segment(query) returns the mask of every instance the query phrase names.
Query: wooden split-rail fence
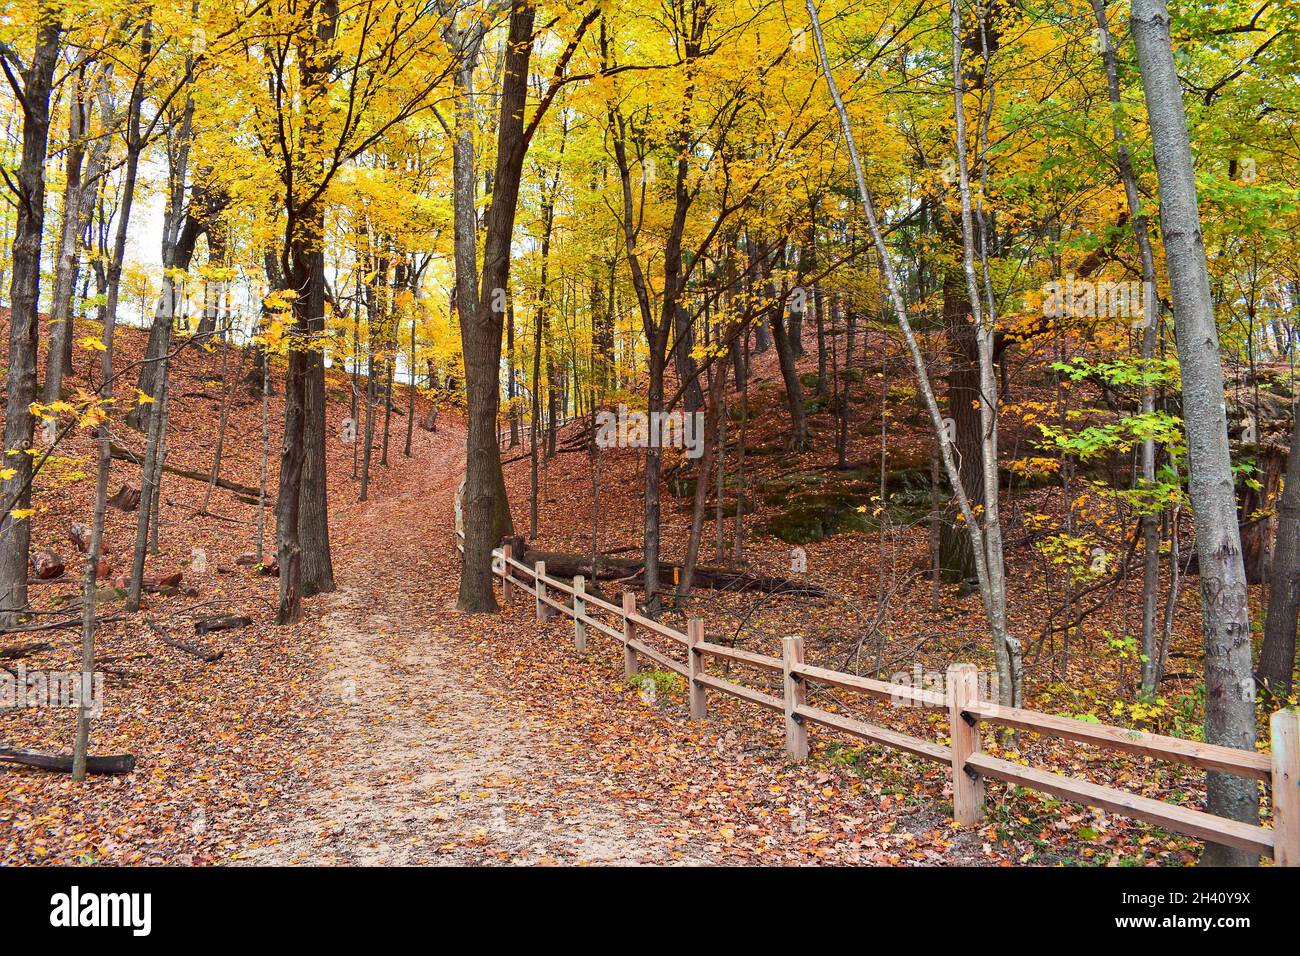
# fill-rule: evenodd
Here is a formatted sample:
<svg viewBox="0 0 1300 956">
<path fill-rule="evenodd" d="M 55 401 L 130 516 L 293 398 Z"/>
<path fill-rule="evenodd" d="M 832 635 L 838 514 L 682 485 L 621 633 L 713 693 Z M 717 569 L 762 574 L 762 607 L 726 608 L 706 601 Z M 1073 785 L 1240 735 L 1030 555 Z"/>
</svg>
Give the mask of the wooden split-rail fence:
<svg viewBox="0 0 1300 956">
<path fill-rule="evenodd" d="M 493 574 L 501 580 L 502 600 L 507 606 L 517 597 L 531 596 L 539 623 L 560 614 L 572 619 L 574 648 L 583 652 L 593 631 L 621 645 L 626 677 L 633 678 L 644 659 L 685 678 L 690 719 L 707 717 L 709 691 L 728 695 L 783 715 L 787 753 L 796 760 L 807 757 L 809 726 L 822 726 L 951 767 L 955 822 L 966 827 L 977 823 L 984 814 L 984 780 L 999 780 L 1046 793 L 1065 801 L 1096 807 L 1206 841 L 1237 847 L 1273 858 L 1275 865 L 1300 867 L 1300 713 L 1292 709 L 1277 711 L 1271 717 L 1271 753 L 1248 751 L 1068 718 L 980 700 L 975 665 L 958 663 L 948 667 L 945 693 L 903 685 L 806 664 L 802 637 L 785 637 L 780 658 L 708 641 L 701 618 L 689 619 L 685 634 L 638 612 L 635 592 L 625 591 L 618 605 L 589 593 L 582 575 L 566 581 L 547 576 L 544 561 L 531 567 L 513 557 L 510 544 L 493 551 Z M 981 725 L 990 724 L 1264 781 L 1271 789 L 1273 828 L 1239 822 L 1198 810 L 1002 759 L 981 752 Z M 809 685 L 823 685 L 888 700 L 948 709 L 950 745 L 944 745 L 809 705 Z M 711 673 L 706 665 L 711 658 L 781 676 L 783 692 L 778 696 Z M 652 634 L 684 649 L 681 661 L 645 640 Z M 460 495 L 456 499 L 457 549 L 464 551 Z"/>
</svg>

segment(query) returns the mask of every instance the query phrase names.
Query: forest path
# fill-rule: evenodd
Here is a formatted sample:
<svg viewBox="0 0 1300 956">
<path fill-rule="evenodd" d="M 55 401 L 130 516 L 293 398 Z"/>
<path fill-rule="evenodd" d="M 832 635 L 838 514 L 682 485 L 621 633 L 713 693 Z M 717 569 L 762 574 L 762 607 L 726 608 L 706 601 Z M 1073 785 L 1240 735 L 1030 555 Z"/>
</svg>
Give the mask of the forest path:
<svg viewBox="0 0 1300 956">
<path fill-rule="evenodd" d="M 462 615 L 454 610 L 459 562 L 453 543 L 453 498 L 464 468 L 464 430 L 443 426 L 415 462 L 401 464 L 411 472 L 399 494 L 360 506 L 335 533 L 337 592 L 315 601 L 308 627 L 319 628 L 319 719 L 311 721 L 311 759 L 290 793 L 290 805 L 273 808 L 280 818 L 267 842 L 241 857 L 256 864 L 546 864 L 705 862 L 699 854 L 671 848 L 674 841 L 590 791 L 591 780 L 607 770 L 586 760 L 564 736 L 565 719 L 527 705 L 511 688 L 494 683 L 495 669 L 474 654 L 487 628 L 509 628 L 504 618 Z"/>
</svg>

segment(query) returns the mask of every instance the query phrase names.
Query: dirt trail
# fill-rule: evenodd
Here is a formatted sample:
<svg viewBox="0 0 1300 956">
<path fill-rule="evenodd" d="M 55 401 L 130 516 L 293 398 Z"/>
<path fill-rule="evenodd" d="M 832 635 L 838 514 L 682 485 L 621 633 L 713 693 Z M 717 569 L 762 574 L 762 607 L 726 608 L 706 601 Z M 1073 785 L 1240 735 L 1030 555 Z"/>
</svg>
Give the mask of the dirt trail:
<svg viewBox="0 0 1300 956">
<path fill-rule="evenodd" d="M 300 781 L 275 841 L 248 852 L 243 859 L 250 863 L 458 864 L 487 862 L 529 864 L 708 862 L 697 854 L 670 853 L 671 840 L 608 805 L 582 799 L 583 782 L 601 768 L 588 767 L 556 738 L 543 715 L 526 712 L 507 690 L 486 684 L 469 664 L 455 635 L 482 625 L 454 611 L 457 563 L 452 544 L 452 501 L 463 470 L 463 432 L 443 429 L 434 439 L 435 453 L 416 465 L 401 494 L 365 508 L 336 535 L 338 592 L 319 600 L 310 626 L 320 628 L 322 715 L 316 727 L 317 759 Z"/>
</svg>

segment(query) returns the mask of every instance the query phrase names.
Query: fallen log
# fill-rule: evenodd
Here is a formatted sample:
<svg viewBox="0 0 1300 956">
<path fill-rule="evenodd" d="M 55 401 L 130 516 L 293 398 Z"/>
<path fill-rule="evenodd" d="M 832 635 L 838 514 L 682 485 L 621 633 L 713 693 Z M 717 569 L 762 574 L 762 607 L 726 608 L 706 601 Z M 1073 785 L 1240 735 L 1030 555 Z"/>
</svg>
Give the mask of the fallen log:
<svg viewBox="0 0 1300 956">
<path fill-rule="evenodd" d="M 0 649 L 0 660 L 7 660 L 19 658 L 42 652 L 51 648 L 53 645 L 47 642 L 31 642 Z"/>
<path fill-rule="evenodd" d="M 251 625 L 252 621 L 250 617 L 239 615 L 220 615 L 197 619 L 194 623 L 195 631 L 202 636 L 215 631 L 236 628 L 241 628 Z"/>
<path fill-rule="evenodd" d="M 222 659 L 225 651 L 216 651 L 204 646 L 171 637 L 166 628 L 154 621 L 145 622 L 154 636 L 164 643 L 185 653 L 195 657 L 207 663 L 214 663 Z"/>
<path fill-rule="evenodd" d="M 216 486 L 234 493 L 246 503 L 257 504 L 260 492 L 257 488 L 218 477 L 216 481 Z M 208 484 L 211 480 L 211 474 L 199 472 L 164 463 L 162 470 L 166 473 Z M 111 455 L 113 459 L 139 464 L 140 457 L 123 446 L 111 444 Z M 273 506 L 274 502 L 268 494 L 267 502 L 268 506 Z"/>
<path fill-rule="evenodd" d="M 588 581 L 633 579 L 645 573 L 643 560 L 615 558 L 605 555 L 598 556 L 597 567 L 593 569 L 591 556 L 525 549 L 522 537 L 511 539 L 513 554 L 523 553 L 521 561 L 531 567 L 538 561 L 545 562 L 547 575 L 565 580 L 581 574 Z M 697 566 L 692 577 L 693 588 L 734 591 L 753 591 L 825 598 L 833 597 L 825 589 L 813 583 L 772 576 L 753 574 L 719 567 Z M 671 562 L 659 562 L 660 581 L 671 583 L 678 580 L 682 565 Z"/>
<path fill-rule="evenodd" d="M 75 616 L 63 621 L 42 624 L 0 629 L 0 634 L 15 634 L 40 632 L 81 627 L 83 622 L 80 616 Z M 121 614 L 95 618 L 97 623 L 108 623 L 121 620 Z M 66 610 L 57 613 L 65 613 L 74 614 L 78 613 L 75 606 L 69 606 Z M 76 600 L 80 601 L 79 594 Z"/>
<path fill-rule="evenodd" d="M 155 627 L 155 636 L 164 643 L 201 660 L 206 663 L 214 663 L 222 659 L 225 651 L 215 651 L 205 647 L 173 638 L 160 629 Z"/>
<path fill-rule="evenodd" d="M 69 755 L 56 755 L 17 750 L 10 748 L 0 748 L 0 763 L 9 763 L 51 771 L 71 773 L 73 758 Z M 93 774 L 124 774 L 135 770 L 136 760 L 132 754 L 105 756 L 87 756 L 86 772 Z"/>
</svg>

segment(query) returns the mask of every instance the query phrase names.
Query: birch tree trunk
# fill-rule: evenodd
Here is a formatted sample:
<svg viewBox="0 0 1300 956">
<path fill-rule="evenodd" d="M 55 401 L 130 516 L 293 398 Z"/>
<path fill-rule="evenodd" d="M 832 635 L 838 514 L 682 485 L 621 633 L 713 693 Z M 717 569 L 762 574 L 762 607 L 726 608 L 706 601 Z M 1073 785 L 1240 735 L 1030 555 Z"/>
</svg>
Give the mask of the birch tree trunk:
<svg viewBox="0 0 1300 956">
<path fill-rule="evenodd" d="M 952 444 L 946 440 L 943 421 L 919 344 L 913 331 L 897 274 L 876 215 L 873 197 L 866 183 L 850 122 L 831 69 L 814 0 L 804 0 L 812 27 L 823 74 L 839 117 L 856 184 L 885 281 L 891 305 L 907 346 L 923 399 L 939 442 L 942 461 L 962 515 L 969 529 L 981 596 L 993 635 L 995 648 L 1002 646 L 1005 654 L 1008 636 L 1005 630 L 1005 621 L 997 614 L 1000 598 L 992 593 L 986 559 L 984 536 L 973 512 L 954 457 Z M 1013 704 L 1012 689 L 1008 682 L 999 685 L 1000 703 Z"/>
<path fill-rule="evenodd" d="M 1018 707 L 1023 697 L 1020 642 L 1008 631 L 1006 613 L 1005 568 L 1001 534 L 998 473 L 998 387 L 994 365 L 994 317 L 982 305 L 974 267 L 975 240 L 967 149 L 962 62 L 962 38 L 959 0 L 952 0 L 950 7 L 951 16 L 953 77 L 956 129 L 955 141 L 960 193 L 963 267 L 975 331 L 979 365 L 981 437 L 980 455 L 984 496 L 984 509 L 982 517 L 984 580 L 980 585 L 986 593 L 985 605 L 994 639 L 994 649 L 1002 701 Z"/>
</svg>

